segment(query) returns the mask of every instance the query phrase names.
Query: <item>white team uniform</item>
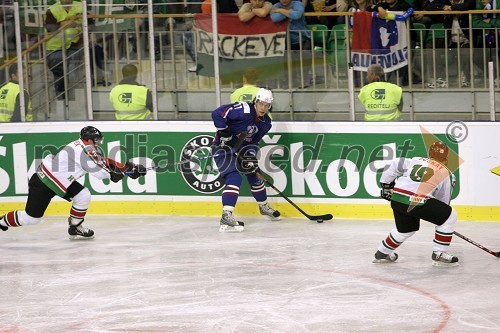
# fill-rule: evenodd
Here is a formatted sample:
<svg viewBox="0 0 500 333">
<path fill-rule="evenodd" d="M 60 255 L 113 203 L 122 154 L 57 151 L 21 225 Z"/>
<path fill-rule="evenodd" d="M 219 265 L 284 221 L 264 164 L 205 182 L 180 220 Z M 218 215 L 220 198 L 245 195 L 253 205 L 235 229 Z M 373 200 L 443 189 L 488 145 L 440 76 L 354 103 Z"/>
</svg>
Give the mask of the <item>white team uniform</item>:
<svg viewBox="0 0 500 333">
<path fill-rule="evenodd" d="M 44 184 L 55 192 L 59 196 L 64 196 L 69 186 L 76 180 L 88 173 L 99 179 L 105 179 L 110 178 L 110 173 L 106 170 L 106 166 L 102 156 L 93 145 L 87 145 L 80 139 L 72 142 L 67 145 L 54 156 L 50 155 L 46 156 L 42 161 L 37 170 L 37 174 Z"/>
<path fill-rule="evenodd" d="M 388 184 L 395 180 L 395 185 L 393 194 L 391 200 L 410 205 L 422 205 L 430 198 L 434 198 L 449 205 L 455 181 L 455 177 L 446 166 L 437 161 L 428 158 L 420 157 L 416 157 L 411 159 L 405 158 L 397 159 L 393 160 L 388 169 L 384 171 L 379 182 Z"/>
</svg>

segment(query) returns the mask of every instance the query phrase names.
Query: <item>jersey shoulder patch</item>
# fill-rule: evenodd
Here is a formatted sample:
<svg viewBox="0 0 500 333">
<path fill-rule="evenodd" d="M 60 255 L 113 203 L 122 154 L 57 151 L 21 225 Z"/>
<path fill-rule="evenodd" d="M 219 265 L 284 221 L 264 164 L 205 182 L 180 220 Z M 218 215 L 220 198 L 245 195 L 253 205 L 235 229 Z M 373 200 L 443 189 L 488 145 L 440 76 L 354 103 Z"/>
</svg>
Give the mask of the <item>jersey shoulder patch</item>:
<svg viewBox="0 0 500 333">
<path fill-rule="evenodd" d="M 250 107 L 250 105 L 248 103 L 244 102 L 242 103 L 243 107 L 243 113 L 245 114 L 249 114 L 251 112 Z"/>
</svg>

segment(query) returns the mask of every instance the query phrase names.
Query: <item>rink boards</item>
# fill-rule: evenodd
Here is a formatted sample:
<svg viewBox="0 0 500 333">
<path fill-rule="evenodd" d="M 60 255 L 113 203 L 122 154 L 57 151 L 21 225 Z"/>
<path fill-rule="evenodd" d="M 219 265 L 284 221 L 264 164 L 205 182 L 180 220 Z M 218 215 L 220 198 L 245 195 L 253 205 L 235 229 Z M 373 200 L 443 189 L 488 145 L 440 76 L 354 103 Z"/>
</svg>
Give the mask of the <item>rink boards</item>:
<svg viewBox="0 0 500 333">
<path fill-rule="evenodd" d="M 275 122 L 271 131 L 262 139 L 259 166 L 276 187 L 310 214 L 331 213 L 338 218 L 391 218 L 392 214 L 387 202 L 378 198 L 379 192 L 378 180 L 383 169 L 395 157 L 426 156 L 427 146 L 436 139 L 446 142 L 452 150 L 448 166 L 457 178 L 452 203 L 463 220 L 483 220 L 500 221 L 500 177 L 488 171 L 500 164 L 500 129 L 497 123 L 457 122 L 402 123 L 296 122 Z M 104 150 L 111 158 L 121 161 L 134 157 L 134 161 L 148 166 L 166 166 L 138 180 L 126 178 L 122 182 L 114 184 L 106 180 L 102 181 L 88 175 L 81 180 L 91 191 L 94 197 L 88 213 L 100 214 L 220 215 L 220 197 L 224 182 L 212 160 L 209 156 L 214 130 L 212 122 L 159 121 L 154 122 L 92 122 L 105 134 Z M 83 122 L 59 123 L 0 124 L 0 213 L 14 209 L 22 209 L 28 192 L 28 181 L 40 159 L 48 154 L 55 154 L 64 145 L 78 138 L 79 129 L 89 124 Z M 241 188 L 236 213 L 242 215 L 257 215 L 258 211 L 245 180 Z M 298 212 L 272 190 L 268 189 L 269 201 L 281 211 L 284 216 L 301 216 Z M 46 213 L 54 215 L 66 215 L 70 205 L 56 198 Z M 196 162 L 178 163 L 189 159 Z"/>
</svg>

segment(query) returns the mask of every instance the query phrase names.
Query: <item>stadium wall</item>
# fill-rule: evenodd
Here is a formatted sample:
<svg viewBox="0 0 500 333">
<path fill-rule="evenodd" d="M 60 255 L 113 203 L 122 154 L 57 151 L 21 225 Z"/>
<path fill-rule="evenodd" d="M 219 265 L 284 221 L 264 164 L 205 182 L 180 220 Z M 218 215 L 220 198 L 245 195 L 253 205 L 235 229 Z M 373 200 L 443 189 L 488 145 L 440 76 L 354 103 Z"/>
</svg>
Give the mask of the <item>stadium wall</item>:
<svg viewBox="0 0 500 333">
<path fill-rule="evenodd" d="M 277 188 L 310 214 L 332 213 L 336 218 L 392 218 L 392 213 L 387 202 L 379 198 L 378 182 L 382 170 L 393 157 L 426 156 L 426 147 L 431 141 L 442 140 L 452 148 L 449 166 L 457 178 L 452 204 L 458 210 L 460 220 L 477 220 L 500 221 L 500 177 L 489 171 L 500 164 L 500 124 L 488 122 L 409 122 L 387 123 L 319 122 L 275 122 L 271 131 L 264 139 L 261 146 L 262 157 L 259 166 Z M 102 181 L 88 175 L 81 179 L 94 195 L 88 214 L 189 215 L 219 216 L 221 208 L 220 199 L 223 182 L 210 158 L 201 158 L 208 155 L 214 130 L 210 121 L 156 121 L 152 122 L 92 122 L 105 136 L 103 148 L 110 157 L 123 162 L 135 156 L 134 162 L 149 166 L 171 164 L 138 180 L 127 178 L 116 184 L 106 180 Z M 62 146 L 78 138 L 79 130 L 89 122 L 45 122 L 41 123 L 12 123 L 0 124 L 0 214 L 16 209 L 23 209 L 28 191 L 28 179 L 35 171 L 40 159 L 50 153 L 55 154 Z M 236 212 L 240 215 L 257 215 L 259 211 L 244 180 Z M 302 215 L 272 190 L 268 189 L 269 201 L 286 216 L 295 217 Z M 67 215 L 71 205 L 56 197 L 47 211 L 46 215 Z M 199 158 L 198 163 L 173 164 L 191 157 L 194 153 Z"/>
</svg>

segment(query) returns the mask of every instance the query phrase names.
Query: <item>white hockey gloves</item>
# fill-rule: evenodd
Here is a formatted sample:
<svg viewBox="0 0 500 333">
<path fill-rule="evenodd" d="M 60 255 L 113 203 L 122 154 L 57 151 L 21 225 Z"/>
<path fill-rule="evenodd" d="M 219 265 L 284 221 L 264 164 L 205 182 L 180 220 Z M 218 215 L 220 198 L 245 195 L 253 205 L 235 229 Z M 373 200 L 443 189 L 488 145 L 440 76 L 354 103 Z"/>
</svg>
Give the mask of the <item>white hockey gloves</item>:
<svg viewBox="0 0 500 333">
<path fill-rule="evenodd" d="M 389 184 L 385 183 L 380 183 L 381 187 L 381 198 L 390 201 L 393 193 L 393 189 L 395 185 L 395 183 L 394 181 Z"/>
</svg>

